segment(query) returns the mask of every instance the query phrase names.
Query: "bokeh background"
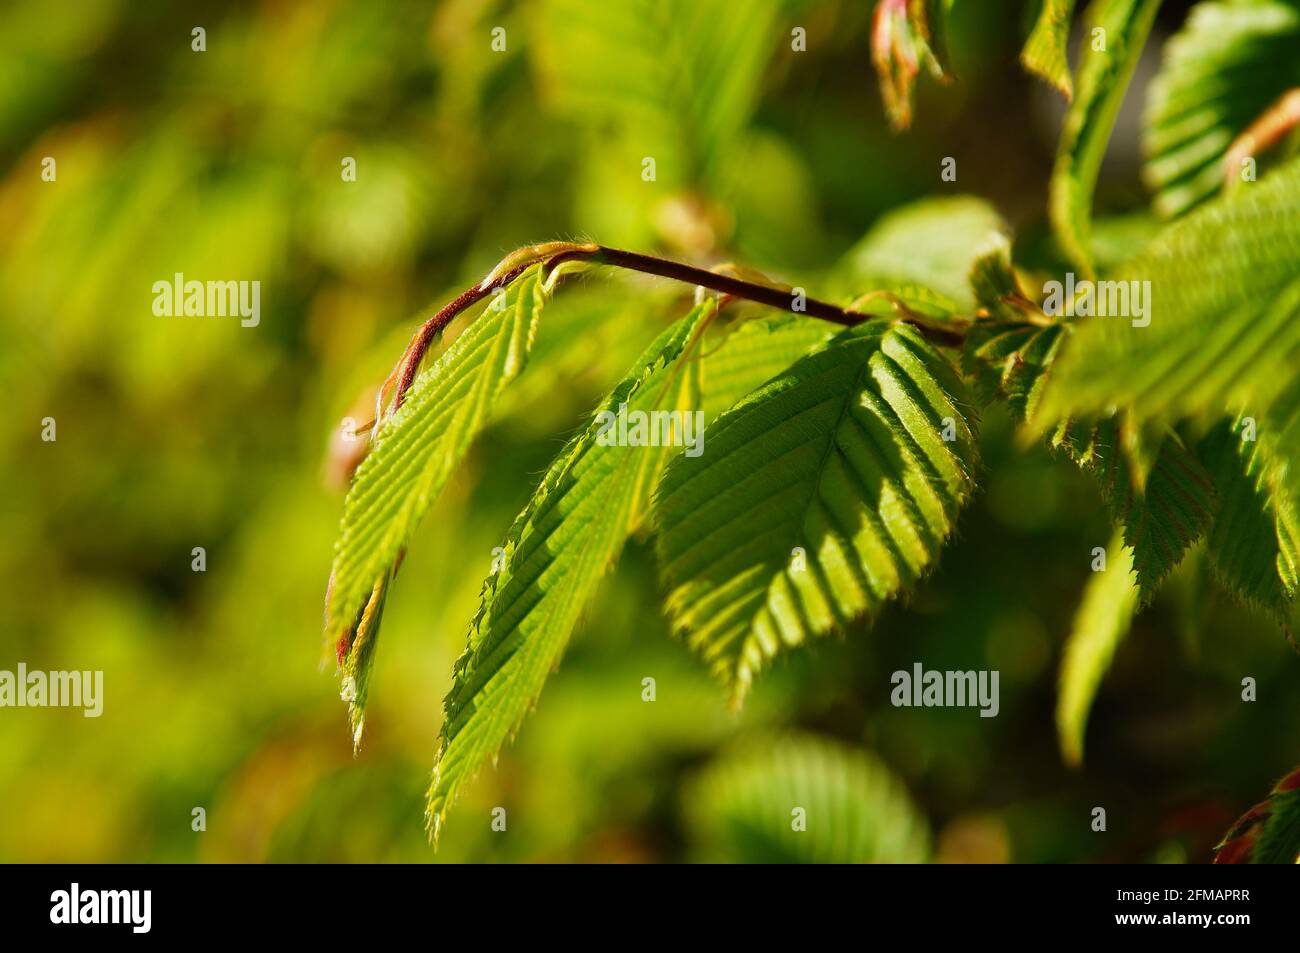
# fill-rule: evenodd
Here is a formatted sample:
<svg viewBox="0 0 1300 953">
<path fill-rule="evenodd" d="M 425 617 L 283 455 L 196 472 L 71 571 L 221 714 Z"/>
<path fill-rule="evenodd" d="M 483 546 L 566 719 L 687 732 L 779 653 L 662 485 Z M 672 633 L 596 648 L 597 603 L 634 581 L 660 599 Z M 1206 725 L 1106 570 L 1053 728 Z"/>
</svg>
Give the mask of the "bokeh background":
<svg viewBox="0 0 1300 953">
<path fill-rule="evenodd" d="M 852 297 L 866 260 L 933 266 L 961 291 L 959 226 L 912 234 L 890 214 L 916 200 L 979 195 L 1015 226 L 1020 261 L 1054 261 L 1041 213 L 1062 104 L 1015 61 L 1035 4 L 1009 0 L 959 2 L 952 43 L 959 82 L 947 89 L 922 79 L 916 128 L 902 137 L 887 130 L 871 65 L 867 0 L 707 0 L 184 3 L 12 0 L 0 7 L 0 590 L 0 668 L 104 670 L 105 712 L 94 720 L 75 710 L 0 709 L 0 861 L 668 861 L 800 857 L 764 840 L 753 821 L 819 769 L 843 789 L 846 758 L 872 794 L 851 808 L 861 829 L 908 833 L 881 856 L 948 861 L 1204 861 L 1228 824 L 1298 758 L 1297 656 L 1276 628 L 1233 607 L 1192 556 L 1124 642 L 1094 706 L 1083 770 L 1063 767 L 1052 722 L 1057 667 L 1094 547 L 1110 537 L 1094 484 L 1039 448 L 1022 446 L 1000 412 L 984 419 L 984 484 L 934 577 L 875 624 L 796 653 L 767 673 L 740 714 L 663 623 L 654 568 L 644 542 L 630 545 L 519 737 L 461 798 L 436 855 L 425 842 L 421 810 L 451 670 L 497 544 L 553 454 L 652 336 L 685 308 L 689 290 L 650 280 L 591 278 L 565 285 L 546 313 L 534 362 L 415 540 L 388 606 L 363 750 L 354 758 L 333 668 L 322 664 L 320 617 L 343 489 L 329 434 L 387 372 L 416 322 L 523 243 L 578 236 L 711 264 L 734 260 L 826 296 Z M 1101 181 L 1099 238 L 1118 256 L 1150 234 L 1136 136 L 1143 89 L 1188 4 L 1169 2 L 1134 84 Z M 889 673 L 920 661 L 930 668 L 1001 670 L 1001 713 L 889 707 Z M 190 277 L 261 281 L 261 322 L 153 316 L 151 285 L 179 271 Z M 939 222 L 981 218 L 984 207 L 963 200 L 926 207 Z M 843 855 L 843 829 L 818 846 L 826 860 Z M 958 157 L 958 183 L 939 181 L 941 156 Z M 508 807 L 508 833 L 490 830 L 492 807 Z M 1258 679 L 1259 701 L 1240 700 L 1242 677 Z M 1107 833 L 1089 829 L 1093 806 L 1107 808 Z M 656 157 L 657 182 L 641 181 L 642 157 Z M 341 181 L 341 157 L 356 158 L 357 181 Z M 56 158 L 57 181 L 41 180 L 43 157 Z M 44 417 L 57 420 L 57 441 L 40 440 Z M 193 547 L 206 548 L 206 572 L 191 570 Z M 657 681 L 656 702 L 641 701 L 645 676 Z M 192 831 L 192 808 L 206 809 L 206 831 Z M 806 30 L 807 51 L 791 50 L 793 28 Z M 206 52 L 191 49 L 195 26 L 206 29 Z"/>
</svg>

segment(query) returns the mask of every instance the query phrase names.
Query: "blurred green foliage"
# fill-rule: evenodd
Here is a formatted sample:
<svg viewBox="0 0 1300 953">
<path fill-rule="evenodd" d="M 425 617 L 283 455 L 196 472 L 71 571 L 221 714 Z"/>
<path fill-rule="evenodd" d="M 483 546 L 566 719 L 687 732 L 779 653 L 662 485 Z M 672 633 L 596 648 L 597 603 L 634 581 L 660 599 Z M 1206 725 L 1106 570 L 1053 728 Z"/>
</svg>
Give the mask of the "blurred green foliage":
<svg viewBox="0 0 1300 953">
<path fill-rule="evenodd" d="M 564 286 L 548 308 L 531 368 L 506 399 L 507 409 L 426 519 L 388 605 L 364 748 L 354 761 L 338 686 L 320 652 L 320 612 L 342 496 L 328 435 L 345 414 L 367 421 L 367 400 L 421 317 L 525 242 L 577 236 L 714 263 L 738 261 L 820 294 L 855 297 L 875 278 L 922 271 L 949 252 L 943 242 L 895 237 L 914 218 L 878 219 L 914 199 L 957 195 L 937 174 L 939 156 L 958 156 L 960 191 L 989 198 L 1017 227 L 1026 261 L 1059 261 L 1040 220 L 1060 108 L 1015 62 L 1029 19 L 1015 0 L 958 5 L 951 42 L 957 85 L 922 84 L 915 130 L 896 138 L 883 120 L 869 60 L 870 5 L 859 0 L 782 0 L 670 2 L 202 3 L 184 5 L 78 0 L 55 15 L 39 0 L 14 0 L 0 11 L 0 385 L 10 408 L 0 419 L 0 668 L 103 669 L 106 710 L 95 720 L 75 710 L 0 709 L 0 861 L 432 861 L 728 859 L 724 815 L 699 785 L 742 734 L 795 728 L 872 753 L 914 802 L 939 860 L 1202 860 L 1234 816 L 1294 762 L 1300 715 L 1287 692 L 1297 659 L 1272 624 L 1233 608 L 1191 562 L 1132 628 L 1099 692 L 1082 771 L 1062 766 L 1052 720 L 1059 653 L 1087 578 L 1089 551 L 1110 537 L 1105 508 L 1088 479 L 1018 440 L 1001 414 L 984 420 L 985 485 L 933 578 L 874 625 L 796 653 L 764 678 L 737 715 L 698 661 L 668 635 L 646 545 L 629 546 L 519 738 L 467 791 L 433 855 L 419 815 L 446 689 L 495 546 L 562 441 L 658 330 L 686 310 L 689 291 L 646 280 L 590 278 Z M 1001 715 L 985 721 L 969 709 L 892 709 L 888 674 L 920 659 L 931 669 L 1000 668 Z M 262 322 L 153 316 L 151 285 L 180 271 L 191 277 L 261 281 Z M 1142 204 L 1122 130 L 1098 191 L 1103 210 L 1128 213 Z M 1150 234 L 1141 216 L 1098 220 L 1099 259 Z M 1110 831 L 1089 831 L 1092 806 L 1107 806 Z M 491 808 L 508 807 L 509 834 L 491 832 Z M 1259 679 L 1259 701 L 1240 702 L 1241 677 Z M 790 49 L 794 26 L 807 29 L 807 53 Z M 57 420 L 57 442 L 39 439 L 44 417 Z M 195 546 L 207 549 L 207 572 L 190 570 Z M 206 808 L 207 831 L 191 831 L 192 808 Z M 341 180 L 344 156 L 356 158 L 357 181 Z M 193 27 L 206 29 L 206 52 L 191 49 Z M 656 182 L 641 179 L 644 157 L 656 158 Z M 656 701 L 641 700 L 644 677 L 656 678 Z M 57 180 L 41 180 L 45 156 L 56 159 Z"/>
</svg>

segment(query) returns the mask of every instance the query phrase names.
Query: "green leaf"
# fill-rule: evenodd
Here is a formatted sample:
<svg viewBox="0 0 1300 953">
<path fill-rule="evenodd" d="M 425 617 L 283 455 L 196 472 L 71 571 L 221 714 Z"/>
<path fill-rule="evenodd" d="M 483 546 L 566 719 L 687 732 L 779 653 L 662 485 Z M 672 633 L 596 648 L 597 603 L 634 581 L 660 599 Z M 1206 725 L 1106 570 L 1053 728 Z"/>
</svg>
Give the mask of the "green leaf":
<svg viewBox="0 0 1300 953">
<path fill-rule="evenodd" d="M 1117 282 L 1137 282 L 1147 303 L 1145 319 L 1137 324 L 1123 316 L 1079 319 L 1048 384 L 1036 425 L 1044 429 L 1072 415 L 1102 415 L 1121 405 L 1137 420 L 1168 421 L 1207 413 L 1213 420 L 1227 413 L 1251 413 L 1258 417 L 1296 380 L 1300 354 L 1300 161 L 1293 161 L 1259 181 L 1199 209 L 1168 226 L 1145 253 L 1110 276 Z"/>
<path fill-rule="evenodd" d="M 995 322 L 1014 322 L 1044 325 L 1049 322 L 1033 297 L 1023 286 L 1010 258 L 1010 241 L 1001 236 L 989 251 L 977 258 L 971 266 L 969 278 L 970 288 L 981 309 L 980 317 L 986 317 Z"/>
<path fill-rule="evenodd" d="M 721 168 L 756 105 L 765 68 L 773 53 L 777 5 L 771 0 L 753 0 L 738 16 L 730 0 L 623 0 L 613 3 L 592 3 L 587 0 L 546 0 L 539 7 L 539 40 L 534 51 L 544 90 L 560 110 L 582 121 L 598 123 L 607 148 L 611 132 L 629 156 L 655 158 L 658 183 L 676 186 L 718 180 Z"/>
<path fill-rule="evenodd" d="M 1300 3 L 1295 0 L 1233 0 L 1197 3 L 1181 31 L 1166 44 L 1161 70 L 1149 88 L 1144 135 L 1145 164 L 1144 176 L 1155 194 L 1155 210 L 1167 217 L 1179 216 L 1218 192 L 1225 180 L 1224 157 L 1234 140 L 1286 92 L 1300 84 Z"/>
<path fill-rule="evenodd" d="M 496 415 L 518 421 L 535 417 L 536 406 L 550 400 L 561 390 L 601 394 L 611 380 L 617 380 L 662 329 L 662 317 L 681 293 L 666 281 L 660 288 L 642 284 L 634 288 L 607 281 L 564 282 L 563 291 L 547 299 L 545 315 L 531 349 L 527 371 L 502 394 Z"/>
<path fill-rule="evenodd" d="M 1173 628 L 1177 632 L 1184 659 L 1194 664 L 1199 658 L 1210 626 L 1209 614 L 1216 592 L 1206 545 L 1194 546 L 1165 584 L 1173 621 Z"/>
<path fill-rule="evenodd" d="M 954 302 L 962 310 L 973 309 L 975 302 L 966 278 L 978 257 L 1005 240 L 1005 223 L 985 200 L 968 196 L 923 199 L 883 216 L 846 256 L 835 277 L 838 284 L 855 294 L 910 285 L 931 289 Z"/>
<path fill-rule="evenodd" d="M 1147 210 L 1141 210 L 1123 215 L 1111 215 L 1094 220 L 1091 235 L 1090 249 L 1094 257 L 1094 264 L 1099 273 L 1107 274 L 1143 252 L 1158 235 L 1165 224 Z"/>
<path fill-rule="evenodd" d="M 447 696 L 440 749 L 428 795 L 428 822 L 434 838 L 463 783 L 514 734 L 560 659 L 570 635 L 603 576 L 614 565 L 627 538 L 647 514 L 652 487 L 670 456 L 679 450 L 671 446 L 610 445 L 605 438 L 608 420 L 626 403 L 628 411 L 694 412 L 699 405 L 696 363 L 678 361 L 717 307 L 711 298 L 659 336 L 592 419 L 563 450 L 508 533 L 504 567 L 485 582 L 478 614 L 472 624 L 466 649 L 454 668 L 453 684 Z"/>
<path fill-rule="evenodd" d="M 973 325 L 967 337 L 963 353 L 965 370 L 974 380 L 979 398 L 985 405 L 999 399 L 1006 402 L 1014 419 L 1020 422 L 1032 415 L 1040 398 L 1047 371 L 1059 346 L 1063 330 L 1060 326 L 1037 327 L 1025 324 L 982 321 Z"/>
<path fill-rule="evenodd" d="M 1210 525 L 1215 505 L 1214 484 L 1202 466 L 1174 434 L 1155 430 L 1155 440 L 1125 414 L 1099 422 L 1064 420 L 1049 437 L 1048 445 L 1097 477 L 1115 523 L 1123 528 L 1124 540 L 1132 549 L 1141 602 L 1145 603 Z M 1050 323 L 1022 286 L 1002 247 L 979 259 L 971 273 L 972 286 L 981 305 L 980 319 L 970 327 L 963 349 L 963 363 L 984 403 L 1003 400 L 1018 423 L 1034 417 L 1068 327 Z"/>
<path fill-rule="evenodd" d="M 1172 430 L 1154 437 L 1140 430 L 1125 414 L 1094 423 L 1068 421 L 1057 428 L 1047 443 L 1051 449 L 1065 456 L 1096 478 L 1114 524 L 1122 530 L 1124 543 L 1130 548 L 1141 604 L 1146 604 L 1195 543 L 1203 537 L 1212 521 L 1216 503 L 1215 487 L 1208 473 Z"/>
<path fill-rule="evenodd" d="M 1079 59 L 1076 94 L 1066 114 L 1050 183 L 1050 212 L 1054 229 L 1067 257 L 1089 276 L 1092 272 L 1090 237 L 1093 195 L 1099 171 L 1119 109 L 1160 4 L 1160 0 L 1093 0 L 1086 11 L 1086 26 Z"/>
<path fill-rule="evenodd" d="M 744 863 L 924 863 L 929 855 L 928 826 L 900 783 L 883 764 L 865 752 L 805 734 L 752 738 L 704 769 L 688 786 L 683 801 L 694 849 L 712 861 Z"/>
<path fill-rule="evenodd" d="M 627 247 L 663 246 L 691 257 L 707 258 L 724 247 L 744 247 L 748 261 L 773 246 L 763 225 L 787 215 L 798 177 L 807 175 L 800 156 L 779 137 L 756 130 L 752 121 L 770 63 L 781 47 L 780 0 L 751 0 L 739 16 L 732 0 L 620 0 L 610 3 L 581 0 L 541 0 L 528 4 L 527 16 L 537 27 L 522 41 L 537 71 L 537 89 L 549 117 L 565 118 L 577 136 L 563 145 L 566 154 L 577 159 L 570 214 L 578 230 Z M 806 202 L 804 218 L 785 221 L 784 231 L 809 233 Z M 653 161 L 653 185 L 641 179 L 651 171 L 647 160 Z M 773 175 L 780 175 L 783 188 L 771 189 Z"/>
<path fill-rule="evenodd" d="M 1041 77 L 1054 86 L 1068 99 L 1072 98 L 1073 88 L 1067 56 L 1067 46 L 1075 0 L 1043 0 L 1039 16 L 1022 52 L 1021 61 L 1025 68 Z"/>
<path fill-rule="evenodd" d="M 400 409 L 382 424 L 371 451 L 359 467 L 346 498 L 332 572 L 326 631 L 331 641 L 354 627 L 359 615 L 378 586 L 385 586 L 417 525 L 466 454 L 475 437 L 491 419 L 501 391 L 523 371 L 545 297 L 535 268 L 528 270 L 478 316 L 415 381 Z M 369 628 L 367 660 L 352 673 L 358 680 L 358 700 L 353 703 L 357 725 L 363 717 L 364 683 L 373 654 L 378 617 Z"/>
<path fill-rule="evenodd" d="M 1296 379 L 1273 402 L 1261 420 L 1254 422 L 1259 446 L 1256 450 L 1261 468 L 1261 487 L 1266 488 L 1272 510 L 1277 515 L 1276 526 L 1279 553 L 1278 571 L 1284 590 L 1298 593 L 1300 576 L 1300 466 L 1296 466 L 1294 448 L 1300 444 L 1300 379 Z M 1286 624 L 1289 630 L 1295 620 L 1290 614 Z M 1253 419 L 1242 417 L 1243 427 Z"/>
<path fill-rule="evenodd" d="M 1220 504 L 1209 536 L 1208 553 L 1215 574 L 1228 590 L 1247 605 L 1265 613 L 1283 626 L 1290 625 L 1298 585 L 1297 570 L 1300 527 L 1294 503 L 1272 478 L 1287 465 L 1276 457 L 1273 439 L 1243 439 L 1242 420 L 1232 424 L 1223 420 L 1202 440 L 1198 449 L 1219 490 Z"/>
<path fill-rule="evenodd" d="M 701 406 L 710 421 L 760 386 L 780 374 L 800 358 L 823 345 L 837 332 L 828 322 L 791 314 L 762 317 L 747 321 L 727 331 L 723 340 L 701 358 L 702 394 Z"/>
<path fill-rule="evenodd" d="M 971 287 L 981 310 L 968 331 L 962 349 L 963 369 L 974 382 L 978 396 L 985 405 L 998 400 L 1006 402 L 1014 419 L 1020 424 L 1033 415 L 1064 332 L 1063 326 L 1051 323 L 1025 289 L 1010 262 L 1008 245 L 1005 241 L 975 262 L 970 275 Z"/>
<path fill-rule="evenodd" d="M 1092 574 L 1086 587 L 1066 644 L 1060 673 L 1056 722 L 1062 755 L 1068 764 L 1078 767 L 1083 761 L 1084 739 L 1088 715 L 1100 683 L 1112 660 L 1117 647 L 1128 632 L 1139 603 L 1139 591 L 1134 579 L 1131 551 L 1118 534 L 1106 549 L 1106 569 Z"/>
<path fill-rule="evenodd" d="M 928 319 L 930 323 L 938 325 L 950 325 L 959 336 L 963 329 L 963 319 L 959 314 L 959 307 L 955 301 L 928 288 L 911 284 L 895 284 L 881 287 L 860 297 L 851 303 L 852 309 L 861 314 L 886 318 L 901 318 L 905 320 Z"/>
<path fill-rule="evenodd" d="M 848 329 L 721 416 L 709 429 L 709 450 L 699 458 L 677 457 L 668 467 L 656 496 L 660 562 L 669 584 L 668 608 L 675 627 L 731 687 L 737 703 L 764 662 L 782 650 L 873 612 L 932 567 L 972 487 L 977 454 L 965 387 L 951 366 L 914 329 L 881 320 Z"/>
<path fill-rule="evenodd" d="M 349 719 L 353 737 L 354 751 L 359 748 L 364 730 L 366 708 L 368 701 L 370 676 L 373 668 L 379 630 L 388 593 L 395 571 L 391 570 L 382 575 L 374 587 L 356 625 L 349 634 L 347 653 L 342 659 L 341 698 L 348 703 Z"/>
<path fill-rule="evenodd" d="M 1215 487 L 1210 475 L 1176 435 L 1168 432 L 1145 464 L 1139 455 L 1153 452 L 1125 447 L 1126 420 L 1115 424 L 1108 422 L 1095 445 L 1094 469 L 1116 524 L 1122 526 L 1124 542 L 1132 551 L 1133 567 L 1142 605 L 1147 603 L 1170 572 L 1180 563 L 1184 555 L 1210 528 L 1217 503 Z"/>
</svg>

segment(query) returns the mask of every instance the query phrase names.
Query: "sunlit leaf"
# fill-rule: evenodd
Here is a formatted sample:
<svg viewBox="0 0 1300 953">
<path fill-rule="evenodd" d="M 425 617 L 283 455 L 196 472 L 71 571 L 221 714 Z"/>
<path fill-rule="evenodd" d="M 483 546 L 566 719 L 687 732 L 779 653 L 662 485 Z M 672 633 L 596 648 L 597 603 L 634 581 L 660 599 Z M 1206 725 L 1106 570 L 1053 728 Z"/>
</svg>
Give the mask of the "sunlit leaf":
<svg viewBox="0 0 1300 953">
<path fill-rule="evenodd" d="M 933 565 L 971 489 L 977 455 L 965 387 L 949 364 L 915 330 L 881 320 L 850 328 L 722 415 L 709 429 L 708 449 L 700 458 L 678 457 L 668 467 L 656 498 L 660 561 L 670 586 L 668 605 L 674 623 L 740 699 L 763 664 L 780 651 L 876 611 L 884 601 L 904 590 Z"/>
<path fill-rule="evenodd" d="M 603 442 L 600 413 L 564 447 L 508 534 L 503 567 L 484 583 L 479 612 L 472 624 L 467 646 L 455 667 L 453 684 L 446 698 L 442 740 L 428 796 L 428 824 L 434 838 L 463 784 L 516 732 L 558 662 L 572 632 L 604 574 L 614 565 L 628 536 L 646 517 L 653 485 L 670 457 L 682 449 L 665 445 L 620 445 Z M 679 360 L 687 349 L 698 345 L 700 326 L 713 315 L 716 305 L 710 298 L 662 334 L 603 403 L 601 413 L 656 411 L 693 415 L 699 406 L 695 362 Z"/>
<path fill-rule="evenodd" d="M 1123 406 L 1136 420 L 1170 421 L 1201 414 L 1248 413 L 1258 417 L 1296 381 L 1300 358 L 1300 161 L 1293 161 L 1254 184 L 1208 204 L 1168 226 L 1144 254 L 1107 277 L 1146 300 L 1146 315 L 1081 318 L 1056 363 L 1037 420 L 1044 429 L 1071 415 L 1099 415 Z"/>
<path fill-rule="evenodd" d="M 975 307 L 967 277 L 977 258 L 1002 242 L 1006 226 L 996 211 L 984 200 L 967 196 L 924 199 L 910 204 L 879 219 L 867 234 L 846 255 L 834 278 L 855 294 L 907 284 L 930 289 L 955 302 L 963 310 Z"/>
<path fill-rule="evenodd" d="M 1024 66 L 1053 85 L 1068 99 L 1074 94 L 1067 55 L 1068 38 L 1075 0 L 1043 0 L 1039 16 L 1022 52 L 1021 59 Z"/>
<path fill-rule="evenodd" d="M 1004 242 L 974 262 L 970 278 L 972 291 L 980 307 L 977 319 L 967 332 L 962 351 L 964 371 L 973 381 L 982 402 L 1005 401 L 1015 420 L 1020 423 L 1032 416 L 1040 398 L 1046 378 L 1062 339 L 1064 327 L 1049 320 L 1022 285 L 1010 262 L 1008 245 Z"/>
<path fill-rule="evenodd" d="M 1123 434 L 1127 421 L 1101 427 L 1104 436 L 1096 441 L 1095 461 L 1091 467 L 1098 479 L 1115 523 L 1123 528 L 1123 540 L 1132 553 L 1133 568 L 1141 603 L 1146 604 L 1190 548 L 1209 530 L 1217 504 L 1216 490 L 1210 475 L 1173 432 L 1154 443 L 1147 461 L 1125 445 Z"/>
<path fill-rule="evenodd" d="M 524 368 L 544 299 L 536 269 L 531 269 L 488 306 L 415 381 L 400 409 L 381 425 L 372 450 L 359 467 L 346 499 L 332 572 L 326 629 L 331 642 L 352 628 L 378 581 L 387 579 L 418 524 L 465 455 L 476 436 L 492 418 L 495 404 L 502 391 Z M 368 660 L 356 674 L 363 677 L 373 656 L 378 620 L 369 630 Z M 354 717 L 359 725 L 364 712 L 358 711 Z M 364 705 L 364 691 L 354 708 Z"/>
<path fill-rule="evenodd" d="M 702 408 L 710 420 L 789 367 L 799 359 L 824 344 L 835 334 L 837 328 L 826 322 L 791 314 L 762 317 L 747 321 L 727 333 L 723 340 L 715 344 L 705 343 L 716 349 L 705 353 L 701 363 L 702 389 Z"/>
</svg>

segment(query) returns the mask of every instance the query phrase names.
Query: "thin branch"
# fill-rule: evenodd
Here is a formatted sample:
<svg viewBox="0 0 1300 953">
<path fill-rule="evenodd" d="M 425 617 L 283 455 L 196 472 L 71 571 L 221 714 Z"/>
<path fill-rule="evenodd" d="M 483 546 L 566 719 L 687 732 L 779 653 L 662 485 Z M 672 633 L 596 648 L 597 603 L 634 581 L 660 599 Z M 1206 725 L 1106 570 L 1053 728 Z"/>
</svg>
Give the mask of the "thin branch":
<svg viewBox="0 0 1300 953">
<path fill-rule="evenodd" d="M 754 282 L 670 260 L 597 245 L 597 250 L 587 258 L 593 262 L 656 275 L 708 288 L 739 298 L 846 326 L 854 326 L 881 316 L 854 310 L 805 296 L 799 301 L 800 307 L 797 311 L 792 290 Z M 955 322 L 950 325 L 932 320 L 909 310 L 895 296 L 881 293 L 892 301 L 902 320 L 916 327 L 935 342 L 950 346 L 959 345 L 964 341 L 965 329 L 963 324 Z M 565 259 L 582 257 L 566 251 L 555 257 Z M 545 265 L 549 271 L 555 258 Z"/>
<path fill-rule="evenodd" d="M 396 392 L 394 411 L 399 407 L 415 376 L 421 361 L 435 337 L 462 311 L 492 293 L 498 288 L 505 287 L 532 265 L 531 261 L 499 273 L 495 272 L 481 283 L 468 289 L 441 309 L 417 330 L 398 364 L 380 392 L 379 399 L 381 406 L 377 409 L 376 420 L 382 418 L 382 404 L 386 394 L 395 384 Z"/>
<path fill-rule="evenodd" d="M 425 322 L 416 332 L 377 397 L 376 420 L 384 419 L 383 408 L 393 394 L 392 411 L 397 410 L 414 380 L 420 364 L 436 336 L 462 311 L 512 282 L 531 266 L 541 262 L 543 280 L 564 262 L 577 261 L 611 266 L 705 287 L 727 295 L 844 326 L 853 326 L 878 317 L 806 296 L 795 297 L 793 290 L 754 282 L 664 258 L 589 243 L 579 244 L 557 242 L 523 248 L 506 259 L 481 282 L 465 291 Z M 964 323 L 943 323 L 912 312 L 903 303 L 887 295 L 902 320 L 914 326 L 937 345 L 959 346 L 965 338 Z"/>
<path fill-rule="evenodd" d="M 1253 159 L 1261 152 L 1276 146 L 1288 133 L 1300 126 L 1300 87 L 1286 92 L 1234 140 L 1225 156 L 1223 169 L 1225 190 L 1239 185 L 1242 162 L 1246 159 Z"/>
<path fill-rule="evenodd" d="M 795 300 L 791 290 L 757 283 L 667 259 L 597 245 L 596 252 L 568 251 L 556 256 L 545 264 L 548 271 L 565 260 L 583 260 L 658 276 L 700 286 L 782 310 L 791 311 Z M 835 305 L 812 298 L 805 298 L 802 313 L 849 327 L 869 317 L 855 314 Z"/>
</svg>

